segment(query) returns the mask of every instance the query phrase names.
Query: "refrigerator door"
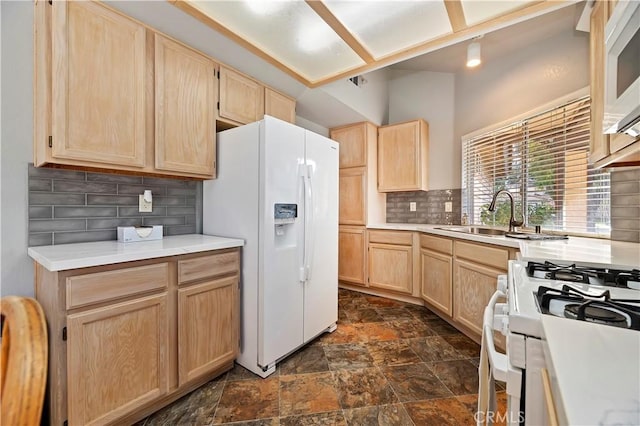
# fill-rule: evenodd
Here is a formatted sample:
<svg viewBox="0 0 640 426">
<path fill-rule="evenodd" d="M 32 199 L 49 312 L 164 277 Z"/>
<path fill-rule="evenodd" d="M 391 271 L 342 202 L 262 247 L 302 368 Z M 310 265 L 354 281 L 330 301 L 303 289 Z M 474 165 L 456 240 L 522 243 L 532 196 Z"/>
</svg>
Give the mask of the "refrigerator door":
<svg viewBox="0 0 640 426">
<path fill-rule="evenodd" d="M 305 131 L 305 151 L 310 187 L 307 193 L 306 215 L 309 226 L 305 229 L 306 243 L 306 282 L 304 288 L 304 341 L 307 342 L 337 322 L 338 270 L 338 174 L 339 144 L 334 141 L 312 132 Z"/>
<path fill-rule="evenodd" d="M 261 248 L 259 262 L 262 273 L 259 278 L 260 282 L 258 289 L 259 330 L 258 337 L 258 364 L 263 367 L 273 364 L 278 359 L 300 346 L 303 342 L 303 284 L 300 280 L 300 272 L 302 264 L 304 235 L 304 212 L 303 197 L 304 129 L 265 115 L 261 128 L 260 152 L 261 158 L 260 202 L 262 206 L 262 215 L 259 219 Z M 284 218 L 296 209 L 297 217 Z"/>
</svg>

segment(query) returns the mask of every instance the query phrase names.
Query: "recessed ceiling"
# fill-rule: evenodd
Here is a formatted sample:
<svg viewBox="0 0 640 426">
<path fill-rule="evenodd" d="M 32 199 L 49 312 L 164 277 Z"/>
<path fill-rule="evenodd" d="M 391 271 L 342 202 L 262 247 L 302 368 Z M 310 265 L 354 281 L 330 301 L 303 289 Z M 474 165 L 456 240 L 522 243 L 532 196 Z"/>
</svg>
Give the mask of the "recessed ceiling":
<svg viewBox="0 0 640 426">
<path fill-rule="evenodd" d="M 576 1 L 472 0 L 415 0 L 411 1 L 367 0 L 242 0 L 230 1 L 168 0 L 178 7 L 275 65 L 309 87 L 313 87 L 399 62 L 548 12 L 565 6 Z"/>
</svg>

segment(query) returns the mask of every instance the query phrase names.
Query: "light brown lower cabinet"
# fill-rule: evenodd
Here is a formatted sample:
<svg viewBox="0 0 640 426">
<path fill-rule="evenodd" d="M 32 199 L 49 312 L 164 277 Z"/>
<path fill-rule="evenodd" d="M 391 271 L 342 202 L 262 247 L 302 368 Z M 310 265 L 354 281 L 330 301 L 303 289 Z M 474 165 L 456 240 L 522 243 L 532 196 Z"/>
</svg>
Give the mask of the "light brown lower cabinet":
<svg viewBox="0 0 640 426">
<path fill-rule="evenodd" d="M 348 226 L 339 226 L 339 243 L 338 280 L 363 286 L 367 286 L 365 274 L 366 266 L 366 239 L 365 235 L 366 231 L 366 227 Z"/>
<path fill-rule="evenodd" d="M 83 425 L 132 423 L 171 402 L 232 367 L 238 352 L 239 308 L 239 250 L 235 248 L 111 265 L 53 272 L 36 263 L 36 297 L 45 311 L 50 339 L 49 348 L 49 369 L 47 401 L 49 416 L 46 422 L 53 425 Z"/>
<path fill-rule="evenodd" d="M 453 245 L 452 240 L 444 238 L 431 236 L 422 235 L 420 255 L 421 259 L 421 297 L 427 302 L 434 306 L 447 315 L 452 316 L 453 312 L 453 294 L 452 267 L 453 261 L 452 257 Z"/>
<path fill-rule="evenodd" d="M 369 231 L 368 256 L 368 281 L 370 287 L 378 288 L 412 295 L 413 287 L 413 258 L 412 233 L 399 231 Z"/>
</svg>

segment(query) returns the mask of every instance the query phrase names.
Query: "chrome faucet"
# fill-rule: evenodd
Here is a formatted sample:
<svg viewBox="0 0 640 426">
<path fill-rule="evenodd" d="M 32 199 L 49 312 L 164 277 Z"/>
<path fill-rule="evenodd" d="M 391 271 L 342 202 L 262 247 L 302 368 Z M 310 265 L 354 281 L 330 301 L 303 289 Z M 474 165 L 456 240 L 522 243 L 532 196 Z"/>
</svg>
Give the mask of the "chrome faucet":
<svg viewBox="0 0 640 426">
<path fill-rule="evenodd" d="M 498 191 L 494 194 L 490 205 L 488 209 L 491 213 L 495 211 L 496 203 L 497 196 L 501 193 L 505 193 L 509 197 L 510 201 L 510 215 L 509 228 L 509 232 L 515 232 L 515 227 L 519 227 L 523 225 L 524 221 L 519 221 L 515 220 L 514 213 L 514 199 L 512 195 L 509 191 L 503 189 Z"/>
</svg>

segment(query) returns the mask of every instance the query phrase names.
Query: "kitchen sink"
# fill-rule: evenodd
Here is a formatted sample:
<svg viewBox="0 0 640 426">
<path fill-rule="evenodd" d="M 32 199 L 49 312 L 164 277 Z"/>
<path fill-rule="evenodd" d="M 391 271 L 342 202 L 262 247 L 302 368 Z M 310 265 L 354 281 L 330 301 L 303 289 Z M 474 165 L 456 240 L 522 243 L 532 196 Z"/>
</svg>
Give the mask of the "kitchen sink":
<svg viewBox="0 0 640 426">
<path fill-rule="evenodd" d="M 491 236 L 505 236 L 509 231 L 499 229 L 474 226 L 454 226 L 452 227 L 440 227 L 434 228 L 448 231 L 459 232 L 470 234 L 482 235 Z"/>
<path fill-rule="evenodd" d="M 453 226 L 449 227 L 438 227 L 434 228 L 446 231 L 459 232 L 470 234 L 489 236 L 504 236 L 510 238 L 529 240 L 545 240 L 568 239 L 566 235 L 523 232 L 508 232 L 507 230 L 474 226 Z"/>
</svg>

